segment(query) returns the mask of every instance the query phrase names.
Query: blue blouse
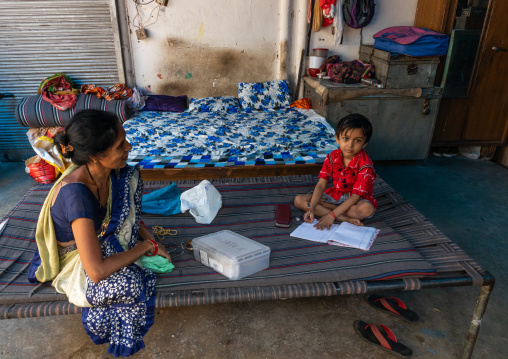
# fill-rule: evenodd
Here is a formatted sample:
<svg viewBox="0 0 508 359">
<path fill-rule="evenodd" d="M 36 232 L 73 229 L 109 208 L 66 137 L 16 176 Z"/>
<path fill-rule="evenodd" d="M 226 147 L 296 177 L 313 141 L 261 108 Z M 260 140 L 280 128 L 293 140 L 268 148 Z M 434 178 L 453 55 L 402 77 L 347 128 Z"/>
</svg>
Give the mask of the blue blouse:
<svg viewBox="0 0 508 359">
<path fill-rule="evenodd" d="M 68 183 L 61 188 L 53 205 L 51 211 L 57 241 L 62 242 L 68 242 L 74 240 L 71 224 L 73 220 L 80 218 L 87 218 L 93 220 L 96 232 L 100 229 L 103 220 L 106 214 L 106 208 L 102 207 L 92 192 L 85 184 L 76 182 L 77 183 Z"/>
</svg>

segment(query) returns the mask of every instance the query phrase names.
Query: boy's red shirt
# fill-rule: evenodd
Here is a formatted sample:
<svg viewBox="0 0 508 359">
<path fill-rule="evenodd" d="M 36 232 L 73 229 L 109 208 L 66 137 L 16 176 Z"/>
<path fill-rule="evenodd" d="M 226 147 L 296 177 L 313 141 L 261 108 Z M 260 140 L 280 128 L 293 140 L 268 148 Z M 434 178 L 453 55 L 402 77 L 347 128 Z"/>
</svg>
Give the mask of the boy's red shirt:
<svg viewBox="0 0 508 359">
<path fill-rule="evenodd" d="M 341 149 L 337 149 L 328 154 L 326 157 L 318 177 L 327 180 L 332 176 L 333 186 L 324 191 L 337 201 L 343 195 L 347 193 L 360 195 L 362 198 L 371 202 L 376 209 L 377 207 L 377 202 L 373 195 L 373 185 L 376 174 L 371 160 L 367 155 L 363 149 L 354 157 L 345 169 L 343 163 L 344 163 Z"/>
</svg>

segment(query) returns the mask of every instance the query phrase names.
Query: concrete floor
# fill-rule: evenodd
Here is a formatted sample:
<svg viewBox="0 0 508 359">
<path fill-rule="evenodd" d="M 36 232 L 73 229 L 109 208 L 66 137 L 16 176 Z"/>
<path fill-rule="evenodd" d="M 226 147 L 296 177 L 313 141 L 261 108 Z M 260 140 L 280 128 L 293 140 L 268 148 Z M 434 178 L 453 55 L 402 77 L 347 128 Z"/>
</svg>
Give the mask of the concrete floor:
<svg viewBox="0 0 508 359">
<path fill-rule="evenodd" d="M 361 296 L 351 296 L 230 304 L 163 309 L 157 312 L 155 323 L 145 337 L 146 348 L 132 358 L 392 358 L 392 356 L 360 340 L 351 326 L 357 318 L 368 322 L 385 324 L 393 330 L 399 341 L 412 348 L 414 358 L 456 358 L 460 356 L 479 290 L 476 286 L 450 288 L 426 289 L 416 292 L 385 293 L 395 295 L 420 314 L 420 321 L 412 325 L 367 306 Z M 506 320 L 508 288 L 507 238 L 508 170 L 494 163 L 460 157 L 448 158 L 430 158 L 426 165 L 376 165 L 377 173 L 478 262 L 496 277 L 496 287 L 491 297 L 472 358 L 508 358 L 508 324 Z M 84 331 L 78 315 L 0 320 L 0 358 L 108 358 L 113 357 L 106 353 L 107 345 L 94 346 Z M 0 217 L 6 213 L 34 183 L 23 171 L 23 163 L 0 163 Z"/>
</svg>

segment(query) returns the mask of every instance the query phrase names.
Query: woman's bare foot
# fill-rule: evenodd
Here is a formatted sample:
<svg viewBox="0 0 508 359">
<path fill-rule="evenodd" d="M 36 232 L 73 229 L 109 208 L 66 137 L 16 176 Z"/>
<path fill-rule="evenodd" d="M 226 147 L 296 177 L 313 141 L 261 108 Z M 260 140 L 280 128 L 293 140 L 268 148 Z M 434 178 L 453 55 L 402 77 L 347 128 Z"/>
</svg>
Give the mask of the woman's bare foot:
<svg viewBox="0 0 508 359">
<path fill-rule="evenodd" d="M 336 219 L 342 222 L 348 222 L 355 225 L 360 226 L 364 226 L 364 225 L 359 219 L 355 219 L 347 216 L 345 215 L 339 215 Z"/>
</svg>

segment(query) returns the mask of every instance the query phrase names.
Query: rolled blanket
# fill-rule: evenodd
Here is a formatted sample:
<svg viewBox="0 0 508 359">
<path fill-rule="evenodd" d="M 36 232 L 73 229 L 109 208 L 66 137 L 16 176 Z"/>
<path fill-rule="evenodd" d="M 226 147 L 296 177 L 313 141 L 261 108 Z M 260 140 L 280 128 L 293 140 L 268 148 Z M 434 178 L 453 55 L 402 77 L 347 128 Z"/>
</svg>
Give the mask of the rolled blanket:
<svg viewBox="0 0 508 359">
<path fill-rule="evenodd" d="M 93 95 L 80 94 L 74 107 L 64 111 L 60 111 L 48 102 L 43 100 L 41 95 L 30 96 L 23 98 L 16 108 L 16 119 L 21 126 L 28 127 L 41 127 L 64 126 L 68 124 L 75 113 L 87 109 L 92 109 L 103 110 L 115 114 L 122 123 L 128 120 L 132 115 L 134 111 L 129 108 L 126 101 L 122 100 L 114 100 L 108 101 L 104 99 L 100 99 Z"/>
</svg>

